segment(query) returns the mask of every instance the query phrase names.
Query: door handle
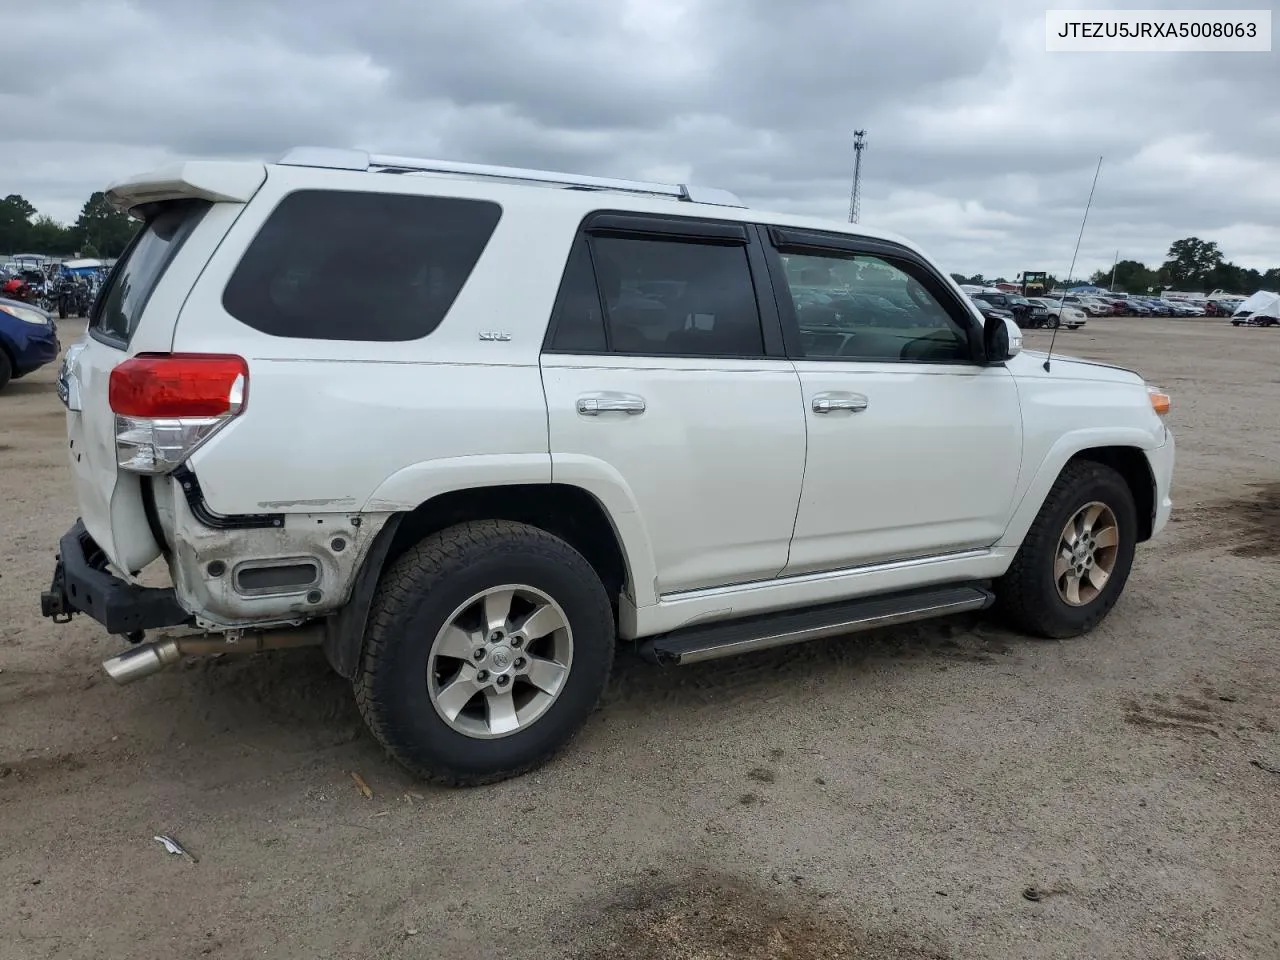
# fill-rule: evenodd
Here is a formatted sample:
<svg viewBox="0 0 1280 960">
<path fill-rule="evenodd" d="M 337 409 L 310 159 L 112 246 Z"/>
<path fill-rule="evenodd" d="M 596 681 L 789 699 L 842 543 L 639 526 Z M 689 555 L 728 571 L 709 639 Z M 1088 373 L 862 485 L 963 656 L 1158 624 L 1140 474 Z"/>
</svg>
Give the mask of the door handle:
<svg viewBox="0 0 1280 960">
<path fill-rule="evenodd" d="M 854 413 L 861 412 L 867 409 L 869 402 L 867 397 L 859 394 L 841 393 L 823 393 L 815 396 L 812 401 L 812 411 L 817 414 L 827 414 L 839 410 L 846 410 Z"/>
<path fill-rule="evenodd" d="M 640 415 L 645 412 L 646 402 L 642 397 L 632 395 L 586 396 L 577 400 L 577 412 L 584 416 L 597 416 L 603 413 L 622 413 L 632 416 Z"/>
</svg>

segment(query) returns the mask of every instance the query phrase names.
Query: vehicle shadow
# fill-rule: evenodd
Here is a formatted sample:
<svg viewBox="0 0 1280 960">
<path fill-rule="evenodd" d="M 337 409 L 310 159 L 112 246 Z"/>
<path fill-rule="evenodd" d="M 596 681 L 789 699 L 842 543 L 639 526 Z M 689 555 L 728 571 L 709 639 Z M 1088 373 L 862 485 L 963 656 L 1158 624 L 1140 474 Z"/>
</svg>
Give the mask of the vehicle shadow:
<svg viewBox="0 0 1280 960">
<path fill-rule="evenodd" d="M 780 696 L 794 691 L 797 678 L 843 675 L 852 679 L 898 665 L 908 670 L 913 664 L 994 664 L 1011 655 L 1015 644 L 1038 642 L 1004 631 L 983 614 L 969 614 L 936 621 L 825 639 L 683 667 L 656 666 L 642 659 L 634 644 L 620 644 L 611 677 L 600 706 L 624 710 L 629 703 L 663 703 L 666 709 L 701 706 L 709 700 L 725 701 L 744 694 L 769 696 L 774 688 Z M 224 723 L 234 723 L 238 736 L 281 740 L 293 753 L 304 746 L 333 746 L 367 738 L 349 683 L 332 672 L 319 650 L 274 651 L 253 656 L 188 661 L 180 668 L 146 682 L 164 684 L 168 689 L 166 708 L 176 712 L 165 720 L 184 736 L 203 740 Z"/>
<path fill-rule="evenodd" d="M 122 689 L 95 670 L 87 678 L 80 668 L 70 671 L 65 680 L 22 689 L 13 676 L 7 698 L 33 716 L 48 712 L 50 722 L 73 711 L 92 726 L 102 724 L 123 735 L 107 744 L 68 743 L 71 758 L 40 771 L 40 778 L 87 777 L 197 780 L 211 785 L 264 777 L 309 778 L 309 770 L 361 770 L 382 780 L 385 789 L 424 790 L 390 759 L 365 728 L 349 682 L 333 673 L 319 649 L 303 649 L 192 660 Z M 1027 641 L 994 626 L 979 613 L 942 620 L 822 640 L 683 667 L 659 667 L 642 660 L 633 645 L 620 645 L 600 710 L 640 739 L 659 738 L 672 724 L 693 723 L 709 704 L 732 713 L 735 702 L 795 698 L 814 684 L 881 682 L 887 672 L 997 664 Z M 199 770 L 190 767 L 192 757 L 200 757 Z"/>
<path fill-rule="evenodd" d="M 793 689 L 797 679 L 842 676 L 853 679 L 899 665 L 905 669 L 914 664 L 995 664 L 1012 654 L 1015 645 L 1038 642 L 1004 630 L 985 613 L 972 613 L 911 625 L 891 627 L 834 637 L 685 666 L 654 666 L 643 660 L 635 646 L 620 647 L 610 685 L 604 699 L 605 704 L 661 701 L 678 709 L 683 704 L 703 704 L 709 700 L 722 701 L 738 695 L 769 696 L 773 687 L 781 695 Z"/>
</svg>

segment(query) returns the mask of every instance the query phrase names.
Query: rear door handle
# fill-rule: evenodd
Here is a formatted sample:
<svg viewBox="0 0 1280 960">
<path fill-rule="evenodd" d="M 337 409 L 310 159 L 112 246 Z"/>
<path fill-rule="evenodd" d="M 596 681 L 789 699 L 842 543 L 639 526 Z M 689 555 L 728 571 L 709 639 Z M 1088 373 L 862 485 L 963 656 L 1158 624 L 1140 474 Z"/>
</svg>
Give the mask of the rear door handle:
<svg viewBox="0 0 1280 960">
<path fill-rule="evenodd" d="M 812 411 L 817 414 L 827 414 L 837 411 L 849 411 L 855 413 L 865 411 L 868 407 L 869 401 L 866 396 L 859 394 L 836 392 L 817 394 L 812 401 Z"/>
<path fill-rule="evenodd" d="M 643 397 L 626 394 L 603 394 L 581 397 L 577 401 L 577 412 L 584 416 L 598 416 L 603 413 L 622 413 L 632 416 L 640 415 L 646 411 L 646 403 Z"/>
</svg>

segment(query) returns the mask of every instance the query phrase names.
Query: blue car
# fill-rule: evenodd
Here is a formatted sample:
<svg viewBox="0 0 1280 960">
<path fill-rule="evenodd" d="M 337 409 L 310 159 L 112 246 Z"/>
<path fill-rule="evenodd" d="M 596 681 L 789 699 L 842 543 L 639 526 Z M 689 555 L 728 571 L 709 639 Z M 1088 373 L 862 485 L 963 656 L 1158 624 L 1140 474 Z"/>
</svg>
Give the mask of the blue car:
<svg viewBox="0 0 1280 960">
<path fill-rule="evenodd" d="M 56 326 L 51 315 L 45 311 L 23 302 L 0 297 L 0 389 L 7 385 L 9 381 L 26 375 L 56 360 L 61 350 Z"/>
</svg>

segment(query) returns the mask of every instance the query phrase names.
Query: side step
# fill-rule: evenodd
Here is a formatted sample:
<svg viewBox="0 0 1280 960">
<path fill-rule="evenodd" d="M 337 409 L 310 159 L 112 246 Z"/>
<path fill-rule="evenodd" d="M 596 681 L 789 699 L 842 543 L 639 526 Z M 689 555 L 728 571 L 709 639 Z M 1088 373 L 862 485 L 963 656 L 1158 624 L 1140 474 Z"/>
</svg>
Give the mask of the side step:
<svg viewBox="0 0 1280 960">
<path fill-rule="evenodd" d="M 642 644 L 640 652 L 645 659 L 660 664 L 688 664 L 817 639 L 987 608 L 994 602 L 994 595 L 982 583 L 965 583 L 926 588 L 795 610 L 689 627 L 654 637 Z"/>
</svg>

